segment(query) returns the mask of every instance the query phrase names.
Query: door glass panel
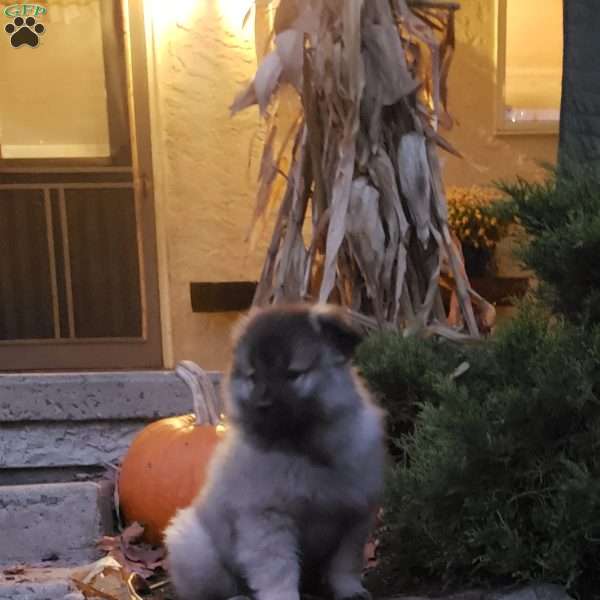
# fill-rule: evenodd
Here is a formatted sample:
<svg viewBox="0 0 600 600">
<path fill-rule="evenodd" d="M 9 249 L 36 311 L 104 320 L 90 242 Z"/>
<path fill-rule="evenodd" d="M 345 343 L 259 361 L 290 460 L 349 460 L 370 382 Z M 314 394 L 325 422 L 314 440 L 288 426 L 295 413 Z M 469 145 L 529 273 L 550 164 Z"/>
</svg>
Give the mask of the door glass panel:
<svg viewBox="0 0 600 600">
<path fill-rule="evenodd" d="M 110 4 L 109 0 L 87 0 L 83 1 L 59 0 L 40 3 L 38 9 L 23 7 L 37 5 L 20 5 L 0 0 L 0 152 L 0 157 L 7 159 L 109 157 L 110 148 L 106 76 L 103 45 L 101 2 Z"/>
</svg>

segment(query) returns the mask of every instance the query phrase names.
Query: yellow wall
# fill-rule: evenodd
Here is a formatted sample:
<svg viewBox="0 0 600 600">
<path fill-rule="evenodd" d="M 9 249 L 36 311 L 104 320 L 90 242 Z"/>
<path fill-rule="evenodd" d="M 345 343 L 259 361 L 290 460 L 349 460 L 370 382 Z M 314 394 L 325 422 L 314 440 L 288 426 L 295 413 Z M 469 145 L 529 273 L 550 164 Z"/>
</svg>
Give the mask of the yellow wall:
<svg viewBox="0 0 600 600">
<path fill-rule="evenodd" d="M 253 251 L 244 240 L 253 210 L 256 186 L 256 167 L 262 140 L 251 141 L 259 123 L 257 111 L 249 110 L 231 119 L 228 108 L 239 89 L 254 73 L 256 64 L 251 27 L 242 32 L 241 23 L 249 3 L 241 0 L 174 0 L 166 11 L 164 2 L 156 0 L 152 6 L 155 61 L 155 119 L 159 123 L 153 144 L 157 159 L 159 225 L 162 229 L 163 285 L 168 285 L 168 298 L 163 297 L 163 311 L 166 317 L 167 338 L 172 344 L 172 361 L 191 359 L 206 368 L 221 368 L 226 364 L 230 325 L 237 315 L 226 314 L 206 315 L 192 313 L 190 298 L 190 283 L 257 279 L 265 244 Z M 248 169 L 250 154 L 253 159 L 253 168 Z"/>
<path fill-rule="evenodd" d="M 168 360 L 192 359 L 206 368 L 223 368 L 227 360 L 230 327 L 235 315 L 204 315 L 192 313 L 188 285 L 193 281 L 250 280 L 258 276 L 265 244 L 253 251 L 243 240 L 254 203 L 256 170 L 249 176 L 247 170 L 250 147 L 258 122 L 257 112 L 251 109 L 230 120 L 227 108 L 240 87 L 254 73 L 255 61 L 250 29 L 242 34 L 238 26 L 250 2 L 241 0 L 172 0 L 168 14 L 164 10 L 165 2 L 154 0 L 153 26 L 155 59 L 154 150 L 156 154 L 158 213 L 162 247 L 163 304 L 166 336 L 173 350 L 167 353 Z M 536 160 L 554 161 L 556 149 L 556 136 L 494 136 L 495 91 L 495 0 L 464 0 L 462 9 L 458 14 L 458 46 L 450 80 L 451 108 L 458 124 L 448 137 L 468 158 L 462 161 L 452 157 L 445 157 L 445 175 L 448 183 L 458 185 L 485 184 L 495 179 L 540 175 Z M 258 139 L 252 154 L 256 165 L 260 144 Z"/>
</svg>

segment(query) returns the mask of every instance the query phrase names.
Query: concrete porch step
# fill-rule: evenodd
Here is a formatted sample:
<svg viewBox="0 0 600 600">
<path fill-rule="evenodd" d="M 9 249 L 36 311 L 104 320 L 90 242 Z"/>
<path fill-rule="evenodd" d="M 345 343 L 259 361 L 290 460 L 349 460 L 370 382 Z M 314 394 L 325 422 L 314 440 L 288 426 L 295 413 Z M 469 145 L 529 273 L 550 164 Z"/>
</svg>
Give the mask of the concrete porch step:
<svg viewBox="0 0 600 600">
<path fill-rule="evenodd" d="M 0 374 L 0 423 L 57 421 L 124 420 L 149 420 L 182 413 L 192 409 L 191 390 L 175 371 L 125 371 L 123 372 Z M 217 387 L 220 381 L 220 373 L 210 372 L 209 377 Z"/>
<path fill-rule="evenodd" d="M 113 530 L 113 503 L 112 486 L 107 482 L 97 483 L 108 463 L 117 463 L 125 454 L 133 437 L 149 422 L 160 418 L 189 413 L 193 410 L 194 399 L 201 391 L 198 369 L 186 362 L 178 371 L 159 371 L 43 374 L 0 374 L 0 566 L 18 563 L 33 565 L 45 562 L 54 566 L 78 564 L 95 560 L 100 555 L 96 545 L 99 538 Z M 218 373 L 208 374 L 217 388 L 220 378 Z"/>
<path fill-rule="evenodd" d="M 0 565 L 45 563 L 54 566 L 79 564 L 95 560 L 101 556 L 96 544 L 100 538 L 113 532 L 113 489 L 108 482 L 71 482 L 56 484 L 0 486 Z"/>
<path fill-rule="evenodd" d="M 16 569 L 12 575 L 10 570 L 5 574 L 0 570 L 0 600 L 84 600 L 84 596 L 75 587 L 71 580 L 76 568 L 40 568 L 29 568 L 22 571 Z"/>
<path fill-rule="evenodd" d="M 191 412 L 193 405 L 191 388 L 173 371 L 138 372 L 0 375 L 0 470 L 13 471 L 21 483 L 25 470 L 44 470 L 71 467 L 75 469 L 100 466 L 117 461 L 123 456 L 136 433 L 152 420 Z M 218 373 L 210 373 L 210 377 L 217 388 L 220 378 Z M 6 473 L 0 473 L 0 484 L 6 483 Z"/>
</svg>

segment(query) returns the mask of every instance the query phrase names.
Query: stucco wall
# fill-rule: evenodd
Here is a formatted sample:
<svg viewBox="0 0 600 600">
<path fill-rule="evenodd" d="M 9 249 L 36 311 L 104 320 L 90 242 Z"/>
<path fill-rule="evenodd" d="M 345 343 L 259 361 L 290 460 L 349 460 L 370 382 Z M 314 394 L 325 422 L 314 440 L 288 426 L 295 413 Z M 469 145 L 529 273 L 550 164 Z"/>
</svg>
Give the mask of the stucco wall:
<svg viewBox="0 0 600 600">
<path fill-rule="evenodd" d="M 191 359 L 208 368 L 223 368 L 228 358 L 229 330 L 236 315 L 204 315 L 192 313 L 189 292 L 190 281 L 248 280 L 258 277 L 265 241 L 254 250 L 243 240 L 250 219 L 255 193 L 256 170 L 247 169 L 251 143 L 258 121 L 257 113 L 252 109 L 230 120 L 227 108 L 239 88 L 255 71 L 255 57 L 250 30 L 241 33 L 239 24 L 249 3 L 237 0 L 177 0 L 177 10 L 166 16 L 157 7 L 165 4 L 155 0 L 154 37 L 157 100 L 155 107 L 155 122 L 159 123 L 155 143 L 163 184 L 159 200 L 159 220 L 164 234 L 163 271 L 173 352 L 170 360 Z M 484 184 L 499 178 L 511 178 L 517 174 L 532 176 L 541 173 L 536 161 L 554 161 L 556 149 L 556 136 L 496 136 L 494 131 L 495 47 L 496 41 L 495 0 L 463 0 L 462 10 L 458 13 L 456 57 L 450 79 L 451 110 L 456 119 L 456 127 L 447 137 L 466 155 L 466 161 L 444 156 L 446 182 L 457 185 Z M 255 143 L 253 154 L 255 167 L 260 143 Z"/>
<path fill-rule="evenodd" d="M 173 349 L 172 361 L 190 359 L 209 369 L 221 368 L 226 364 L 230 327 L 237 314 L 196 314 L 191 311 L 190 282 L 246 281 L 258 278 L 264 246 L 259 243 L 254 251 L 244 240 L 253 211 L 256 185 L 256 165 L 259 157 L 260 139 L 252 143 L 258 122 L 258 111 L 250 110 L 230 119 L 228 108 L 239 89 L 253 74 L 256 64 L 251 28 L 241 31 L 241 23 L 248 3 L 234 0 L 202 0 L 202 2 L 178 2 L 179 10 L 165 15 L 157 1 L 154 8 L 154 47 L 156 62 L 157 109 L 160 113 L 160 139 L 155 141 L 164 180 L 159 201 L 159 221 L 164 230 L 166 267 L 163 271 L 168 281 L 171 340 Z M 249 170 L 249 156 L 254 159 Z"/>
</svg>

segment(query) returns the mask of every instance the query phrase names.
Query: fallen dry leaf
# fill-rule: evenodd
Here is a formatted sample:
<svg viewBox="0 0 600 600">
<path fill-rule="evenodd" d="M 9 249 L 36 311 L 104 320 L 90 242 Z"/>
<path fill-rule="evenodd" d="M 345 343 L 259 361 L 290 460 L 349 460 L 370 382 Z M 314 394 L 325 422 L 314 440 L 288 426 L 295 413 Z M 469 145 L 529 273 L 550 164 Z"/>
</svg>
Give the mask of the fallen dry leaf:
<svg viewBox="0 0 600 600">
<path fill-rule="evenodd" d="M 119 569 L 123 567 L 112 557 L 106 556 L 89 565 L 76 570 L 73 574 L 74 578 L 85 583 L 89 583 L 106 569 Z"/>
<path fill-rule="evenodd" d="M 91 565 L 74 573 L 72 580 L 74 584 L 86 598 L 92 599 L 117 600 L 139 600 L 139 597 L 130 584 L 131 575 L 126 568 L 122 565 L 112 556 L 107 556 L 97 561 Z"/>
<path fill-rule="evenodd" d="M 134 573 L 146 579 L 154 575 L 157 570 L 165 568 L 166 550 L 162 547 L 154 547 L 139 541 L 144 531 L 143 527 L 138 523 L 133 523 L 124 530 L 120 535 L 103 537 L 99 542 L 99 547 L 103 550 L 121 566 L 129 571 L 129 573 Z"/>
<path fill-rule="evenodd" d="M 3 572 L 2 570 L 3 575 L 8 576 L 21 575 L 25 573 L 25 568 L 22 566 L 13 566 L 3 569 Z"/>
<path fill-rule="evenodd" d="M 120 537 L 124 543 L 129 544 L 134 543 L 142 537 L 144 531 L 144 527 L 137 522 L 134 522 L 121 532 Z"/>
<path fill-rule="evenodd" d="M 92 586 L 79 581 L 73 579 L 75 586 L 81 591 L 85 598 L 92 599 L 116 600 L 115 596 L 107 594 L 99 590 L 97 590 Z"/>
</svg>

